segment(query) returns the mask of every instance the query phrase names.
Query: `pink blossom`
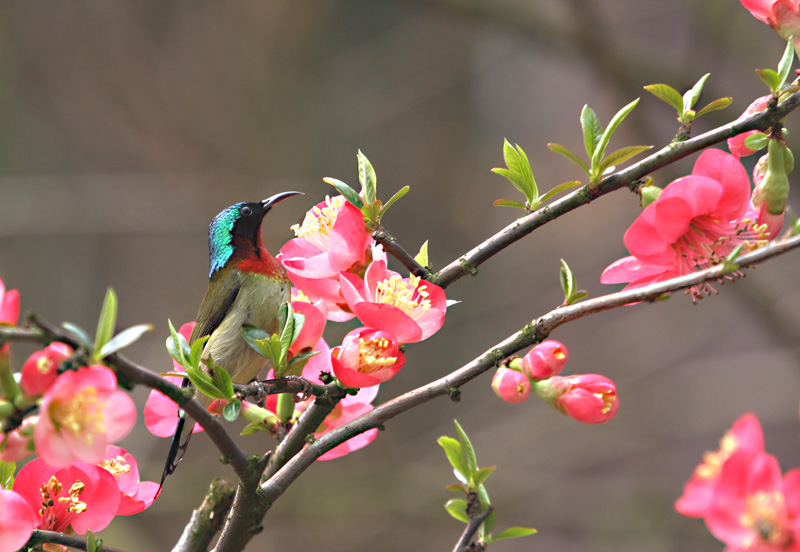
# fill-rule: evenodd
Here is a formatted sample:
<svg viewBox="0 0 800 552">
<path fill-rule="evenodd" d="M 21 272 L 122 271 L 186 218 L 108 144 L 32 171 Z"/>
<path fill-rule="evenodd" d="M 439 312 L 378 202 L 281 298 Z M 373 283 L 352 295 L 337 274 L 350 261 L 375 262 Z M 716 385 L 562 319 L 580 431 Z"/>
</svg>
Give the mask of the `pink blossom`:
<svg viewBox="0 0 800 552">
<path fill-rule="evenodd" d="M 377 385 L 392 378 L 403 365 L 405 359 L 394 336 L 387 332 L 370 328 L 362 327 L 348 333 L 344 338 L 341 346 L 333 349 L 331 356 L 332 368 L 334 373 L 343 385 L 353 388 L 359 388 Z"/>
<path fill-rule="evenodd" d="M 511 368 L 500 366 L 493 377 L 491 386 L 499 398 L 510 403 L 518 403 L 527 399 L 531 390 L 531 382 L 525 374 Z"/>
<path fill-rule="evenodd" d="M 757 151 L 747 148 L 744 142 L 748 136 L 755 134 L 759 131 L 748 131 L 728 139 L 727 144 L 730 151 L 735 157 L 739 158 L 751 155 Z M 758 98 L 752 102 L 740 116 L 737 121 L 744 119 L 756 113 L 765 111 L 772 95 L 769 95 Z"/>
<path fill-rule="evenodd" d="M 297 338 L 288 351 L 294 356 L 302 352 L 312 349 L 317 342 L 322 336 L 326 325 L 327 313 L 327 309 L 323 301 L 319 300 L 313 304 L 300 290 L 292 289 L 293 299 L 291 303 L 293 310 L 305 317 L 302 329 Z"/>
<path fill-rule="evenodd" d="M 387 331 L 392 334 L 402 343 L 414 343 L 428 338 L 443 326 L 446 308 L 446 297 L 444 291 L 438 286 L 414 276 L 404 279 L 396 272 L 387 269 L 385 261 L 375 261 L 367 269 L 364 280 L 353 274 L 347 273 L 340 274 L 343 295 L 350 308 L 365 326 Z"/>
<path fill-rule="evenodd" d="M 114 372 L 104 366 L 96 365 L 73 371 L 64 372 L 46 392 L 40 407 L 40 419 L 34 431 L 34 440 L 37 452 L 48 464 L 61 468 L 78 460 L 95 463 L 103 459 L 108 443 L 121 439 L 129 433 L 136 421 L 136 408 L 129 395 L 117 389 L 117 381 Z"/>
<path fill-rule="evenodd" d="M 27 397 L 37 397 L 43 394 L 56 380 L 58 373 L 58 368 L 62 362 L 71 356 L 73 352 L 72 348 L 62 342 L 52 342 L 45 349 L 35 352 L 26 360 L 21 369 L 20 386 Z"/>
<path fill-rule="evenodd" d="M 755 237 L 748 226 L 752 222 L 745 219 L 749 208 L 750 185 L 745 169 L 734 156 L 716 149 L 707 149 L 700 155 L 691 174 L 678 179 L 667 185 L 657 200 L 646 207 L 625 233 L 624 243 L 632 255 L 618 260 L 605 269 L 600 282 L 607 284 L 629 282 L 625 289 L 637 288 L 690 273 L 720 262 L 740 243 L 751 244 L 747 240 Z M 691 289 L 693 297 L 702 297 L 702 291 L 709 292 L 713 289 L 707 286 L 702 289 Z"/>
<path fill-rule="evenodd" d="M 16 462 L 26 458 L 34 453 L 33 432 L 40 416 L 29 416 L 24 419 L 20 426 L 7 433 L 5 433 L 0 441 L 0 460 L 7 462 Z"/>
<path fill-rule="evenodd" d="M 789 40 L 792 36 L 796 37 L 800 37 L 800 1 L 796 0 L 741 0 L 742 5 L 751 12 L 753 16 L 767 24 L 772 28 L 785 40 Z"/>
<path fill-rule="evenodd" d="M 5 324 L 16 325 L 18 320 L 20 307 L 19 306 L 19 294 L 18 290 L 6 290 L 6 289 L 1 279 L 0 282 L 0 324 Z"/>
<path fill-rule="evenodd" d="M 152 389 L 146 402 L 143 413 L 146 428 L 154 435 L 158 437 L 172 437 L 175 433 L 179 420 L 179 408 L 177 404 L 159 391 Z M 196 322 L 192 321 L 182 325 L 178 332 L 188 341 Z M 173 372 L 184 372 L 183 367 L 173 360 Z M 195 423 L 192 433 L 202 431 L 202 427 Z"/>
<path fill-rule="evenodd" d="M 47 531 L 66 532 L 73 530 L 79 534 L 85 534 L 87 530 L 99 531 L 105 528 L 115 516 L 119 507 L 120 497 L 119 488 L 113 476 L 107 471 L 94 464 L 80 462 L 58 469 L 48 465 L 40 458 L 36 458 L 22 468 L 14 481 L 14 491 L 24 498 L 34 511 L 38 513 L 36 527 Z"/>
<path fill-rule="evenodd" d="M 724 464 L 735 452 L 742 451 L 754 456 L 764 451 L 764 440 L 761 426 L 757 418 L 751 413 L 744 413 L 720 439 L 719 446 L 715 451 L 706 452 L 703 456 L 703 460 L 695 469 L 690 479 L 686 484 L 682 495 L 675 503 L 676 510 L 683 515 L 690 517 L 703 517 L 710 507 Z"/>
<path fill-rule="evenodd" d="M 534 381 L 533 386 L 536 393 L 558 411 L 584 423 L 601 423 L 609 420 L 615 416 L 618 408 L 618 401 L 614 382 L 605 376 L 594 374 L 584 374 L 563 377 L 557 376 L 544 380 Z"/>
<path fill-rule="evenodd" d="M 120 499 L 117 515 L 130 515 L 138 513 L 149 507 L 155 499 L 159 490 L 159 484 L 151 481 L 140 481 L 137 462 L 133 455 L 120 447 L 109 445 L 104 458 L 98 465 L 110 473 L 114 477 L 119 489 Z"/>
<path fill-rule="evenodd" d="M 37 521 L 34 511 L 25 499 L 15 492 L 8 490 L 0 490 L 0 552 L 14 552 L 21 549 L 30 538 L 36 525 Z"/>
<path fill-rule="evenodd" d="M 568 358 L 568 352 L 566 347 L 558 341 L 552 340 L 545 340 L 531 349 L 522 359 L 522 370 L 530 379 L 545 379 L 559 374 L 566 363 Z"/>
<path fill-rule="evenodd" d="M 704 520 L 710 532 L 718 539 L 727 545 L 726 551 L 756 551 L 760 552 L 775 551 L 800 551 L 800 535 L 798 531 L 797 516 L 800 512 L 800 472 L 795 470 L 783 478 L 777 460 L 771 455 L 761 451 L 754 455 L 745 450 L 738 450 L 724 464 L 716 490 Z"/>
</svg>

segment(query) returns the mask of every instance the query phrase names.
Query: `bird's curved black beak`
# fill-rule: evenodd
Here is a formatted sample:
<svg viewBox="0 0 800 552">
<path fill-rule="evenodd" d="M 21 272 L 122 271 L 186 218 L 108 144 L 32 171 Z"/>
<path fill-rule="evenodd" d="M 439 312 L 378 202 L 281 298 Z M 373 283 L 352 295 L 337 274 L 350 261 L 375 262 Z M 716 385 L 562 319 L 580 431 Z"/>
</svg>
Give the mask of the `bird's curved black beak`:
<svg viewBox="0 0 800 552">
<path fill-rule="evenodd" d="M 303 192 L 293 191 L 289 191 L 285 192 L 279 193 L 261 201 L 262 207 L 265 213 L 275 204 L 289 197 L 296 195 L 304 195 Z"/>
</svg>

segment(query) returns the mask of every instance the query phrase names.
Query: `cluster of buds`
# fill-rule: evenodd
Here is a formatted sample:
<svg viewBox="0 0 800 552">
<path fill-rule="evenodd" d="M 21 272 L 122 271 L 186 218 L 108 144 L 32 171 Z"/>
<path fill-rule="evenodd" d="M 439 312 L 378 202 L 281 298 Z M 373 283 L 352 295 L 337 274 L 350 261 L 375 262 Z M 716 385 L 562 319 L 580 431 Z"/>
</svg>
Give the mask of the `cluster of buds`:
<svg viewBox="0 0 800 552">
<path fill-rule="evenodd" d="M 518 403 L 527 399 L 532 390 L 554 409 L 579 421 L 587 423 L 600 423 L 609 420 L 616 414 L 618 406 L 615 384 L 609 379 L 599 374 L 587 374 L 567 376 L 559 375 L 568 358 L 568 353 L 565 345 L 553 340 L 546 340 L 533 348 L 523 357 L 514 357 L 498 369 L 492 381 L 492 387 L 500 398 L 511 403 Z"/>
</svg>

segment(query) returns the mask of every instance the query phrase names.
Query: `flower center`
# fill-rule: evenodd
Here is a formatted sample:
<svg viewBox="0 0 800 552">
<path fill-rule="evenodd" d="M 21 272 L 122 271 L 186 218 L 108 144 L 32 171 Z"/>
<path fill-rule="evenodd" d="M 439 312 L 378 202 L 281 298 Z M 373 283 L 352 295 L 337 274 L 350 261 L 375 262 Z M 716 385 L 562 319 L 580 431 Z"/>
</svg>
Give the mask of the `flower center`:
<svg viewBox="0 0 800 552">
<path fill-rule="evenodd" d="M 345 200 L 343 196 L 337 196 L 332 199 L 328 196 L 326 196 L 324 207 L 315 206 L 307 212 L 301 225 L 293 225 L 290 229 L 294 231 L 296 237 L 304 239 L 324 251 L 328 251 L 328 245 L 331 232 L 338 215 L 339 210 L 344 206 Z"/>
<path fill-rule="evenodd" d="M 376 289 L 376 302 L 395 306 L 415 320 L 424 313 L 429 310 L 431 305 L 425 285 L 420 285 L 420 277 L 411 275 L 406 283 L 399 275 L 393 275 L 388 280 L 384 280 L 378 283 Z"/>
<path fill-rule="evenodd" d="M 384 368 L 393 366 L 397 362 L 397 357 L 391 356 L 386 356 L 388 351 L 391 346 L 391 341 L 382 337 L 369 340 L 365 340 L 359 337 L 359 364 L 358 371 L 361 373 L 369 374 Z"/>
<path fill-rule="evenodd" d="M 783 494 L 779 491 L 766 492 L 759 491 L 747 497 L 745 509 L 739 520 L 742 525 L 752 530 L 756 534 L 750 536 L 745 543 L 745 548 L 751 548 L 755 543 L 755 535 L 762 542 L 775 546 L 787 545 L 791 538 L 791 534 L 786 528 L 786 519 Z"/>
<path fill-rule="evenodd" d="M 101 467 L 110 473 L 115 477 L 131 472 L 131 467 L 122 456 L 118 456 L 115 458 L 104 459 L 100 466 Z"/>
<path fill-rule="evenodd" d="M 53 474 L 48 482 L 40 487 L 42 500 L 41 507 L 38 512 L 43 521 L 42 528 L 50 530 L 64 530 L 70 525 L 73 517 L 78 514 L 85 512 L 87 508 L 87 504 L 79 499 L 85 488 L 85 484 L 78 480 L 74 482 L 67 492 L 67 496 L 57 497 L 63 490 L 63 485 Z"/>
<path fill-rule="evenodd" d="M 42 356 L 37 360 L 36 365 L 37 371 L 42 374 L 46 373 L 52 368 L 53 364 L 52 360 L 44 356 Z"/>
<path fill-rule="evenodd" d="M 82 390 L 68 400 L 53 403 L 50 409 L 50 415 L 57 428 L 68 431 L 77 437 L 83 438 L 86 443 L 92 445 L 95 434 L 103 433 L 105 417 L 103 411 L 106 403 L 100 402 L 97 397 L 97 389 L 89 387 Z"/>
</svg>

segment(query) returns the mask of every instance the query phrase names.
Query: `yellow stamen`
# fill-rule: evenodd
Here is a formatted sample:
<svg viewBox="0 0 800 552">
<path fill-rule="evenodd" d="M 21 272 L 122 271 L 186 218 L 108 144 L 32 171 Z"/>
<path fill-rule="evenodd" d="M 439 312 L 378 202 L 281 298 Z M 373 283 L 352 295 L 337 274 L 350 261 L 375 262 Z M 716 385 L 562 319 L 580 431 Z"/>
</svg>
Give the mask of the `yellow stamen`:
<svg viewBox="0 0 800 552">
<path fill-rule="evenodd" d="M 337 196 L 332 199 L 326 196 L 324 207 L 314 206 L 306 215 L 301 225 L 293 225 L 290 229 L 294 231 L 295 235 L 312 243 L 325 252 L 328 248 L 328 243 L 333 226 L 337 218 L 339 210 L 343 207 L 345 200 L 343 196 Z"/>
<path fill-rule="evenodd" d="M 122 456 L 118 456 L 115 458 L 104 459 L 100 466 L 101 467 L 116 477 L 131 471 L 131 467 Z"/>
<path fill-rule="evenodd" d="M 420 285 L 420 277 L 411 275 L 406 283 L 399 275 L 394 275 L 389 279 L 378 282 L 376 289 L 376 302 L 393 305 L 415 320 L 421 315 L 430 309 L 431 304 L 428 298 L 429 293 L 425 291 L 427 286 Z"/>
<path fill-rule="evenodd" d="M 791 537 L 785 526 L 787 521 L 784 514 L 784 497 L 780 491 L 767 492 L 759 491 L 747 497 L 745 510 L 739 519 L 742 526 L 749 528 L 757 535 L 759 540 L 770 545 L 781 546 L 787 543 Z M 751 536 L 746 547 L 749 548 L 755 544 L 755 536 Z"/>
<path fill-rule="evenodd" d="M 730 432 L 726 432 L 720 440 L 719 448 L 715 451 L 708 451 L 704 453 L 702 462 L 695 469 L 695 475 L 700 478 L 705 479 L 710 479 L 718 476 L 724 463 L 733 453 L 737 448 L 739 444 L 735 438 Z"/>
<path fill-rule="evenodd" d="M 368 374 L 384 368 L 393 366 L 397 361 L 397 357 L 387 356 L 383 356 L 392 344 L 387 338 L 380 337 L 369 340 L 365 340 L 359 337 L 359 366 L 358 371 L 362 373 Z"/>
<path fill-rule="evenodd" d="M 37 360 L 36 365 L 37 371 L 42 374 L 46 373 L 52 368 L 53 364 L 52 360 L 46 357 L 42 356 Z"/>
<path fill-rule="evenodd" d="M 75 436 L 83 439 L 87 444 L 92 445 L 95 434 L 104 433 L 104 427 L 105 417 L 103 411 L 106 405 L 97 400 L 97 389 L 90 387 L 83 389 L 75 395 L 67 400 L 53 403 L 50 409 L 50 415 L 54 424 L 61 430 L 70 432 Z"/>
<path fill-rule="evenodd" d="M 78 480 L 71 486 L 68 492 L 69 496 L 65 497 L 60 497 L 58 500 L 59 503 L 65 503 L 67 512 L 81 513 L 87 510 L 87 504 L 79 500 L 79 497 L 85 489 L 85 484 Z"/>
</svg>

